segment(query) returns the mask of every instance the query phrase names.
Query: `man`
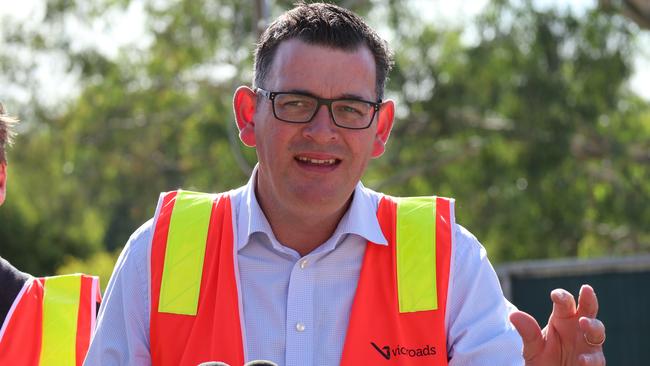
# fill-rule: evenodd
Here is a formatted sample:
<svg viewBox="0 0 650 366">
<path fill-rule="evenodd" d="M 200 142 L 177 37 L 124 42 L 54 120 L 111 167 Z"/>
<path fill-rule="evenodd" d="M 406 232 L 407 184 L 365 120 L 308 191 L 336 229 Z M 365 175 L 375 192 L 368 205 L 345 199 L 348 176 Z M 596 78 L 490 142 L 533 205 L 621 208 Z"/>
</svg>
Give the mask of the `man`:
<svg viewBox="0 0 650 366">
<path fill-rule="evenodd" d="M 0 256 L 0 365 L 62 365 L 69 366 L 82 364 L 87 350 L 94 325 L 97 308 L 100 298 L 98 277 L 79 274 L 36 278 L 18 270 Z M 5 113 L 4 107 L 0 103 L 0 206 L 4 202 L 6 194 L 7 174 L 6 146 L 11 144 L 13 135 L 12 128 L 18 120 Z"/>
<path fill-rule="evenodd" d="M 441 198 L 392 198 L 365 188 L 360 181 L 370 159 L 382 155 L 393 124 L 394 102 L 383 98 L 384 85 L 392 60 L 384 41 L 356 15 L 337 6 L 325 4 L 299 4 L 268 27 L 256 49 L 254 88 L 240 87 L 234 94 L 234 111 L 242 142 L 257 150 L 258 164 L 246 186 L 217 196 L 181 191 L 162 194 L 154 217 L 133 234 L 118 261 L 107 290 L 86 365 L 194 365 L 211 360 L 240 365 L 249 360 L 266 359 L 282 365 L 447 365 L 541 365 L 605 365 L 601 346 L 605 336 L 603 324 L 596 320 L 597 300 L 591 287 L 583 286 L 577 308 L 572 296 L 562 289 L 552 292 L 553 313 L 544 332 L 529 315 L 517 311 L 504 299 L 496 276 L 476 238 L 454 222 L 453 200 Z M 520 335 L 508 320 L 509 314 Z"/>
</svg>

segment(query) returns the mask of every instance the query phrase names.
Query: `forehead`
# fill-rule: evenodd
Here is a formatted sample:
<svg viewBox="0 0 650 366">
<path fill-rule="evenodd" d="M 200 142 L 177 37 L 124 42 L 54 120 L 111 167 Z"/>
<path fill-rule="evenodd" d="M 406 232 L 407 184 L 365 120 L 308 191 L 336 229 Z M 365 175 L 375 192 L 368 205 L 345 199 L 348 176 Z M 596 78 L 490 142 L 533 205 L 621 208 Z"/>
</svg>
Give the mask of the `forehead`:
<svg viewBox="0 0 650 366">
<path fill-rule="evenodd" d="M 363 98 L 376 99 L 375 87 L 376 73 L 376 67 L 374 58 L 368 47 L 364 45 L 352 50 L 345 50 L 319 45 L 308 44 L 297 39 L 293 39 L 281 43 L 276 52 L 267 80 L 267 88 L 276 91 L 303 91 L 327 98 L 334 98 L 346 95 L 356 95 Z"/>
</svg>

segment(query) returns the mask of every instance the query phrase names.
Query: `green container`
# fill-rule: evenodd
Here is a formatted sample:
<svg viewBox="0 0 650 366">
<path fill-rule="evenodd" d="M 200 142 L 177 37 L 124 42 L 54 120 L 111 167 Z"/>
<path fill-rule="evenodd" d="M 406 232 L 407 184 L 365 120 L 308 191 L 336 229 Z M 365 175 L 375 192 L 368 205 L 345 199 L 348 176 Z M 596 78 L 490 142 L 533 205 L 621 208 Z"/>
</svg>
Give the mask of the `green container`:
<svg viewBox="0 0 650 366">
<path fill-rule="evenodd" d="M 570 259 L 516 262 L 499 266 L 497 271 L 506 297 L 520 309 L 532 315 L 542 327 L 547 323 L 552 307 L 550 292 L 556 288 L 563 288 L 569 291 L 577 298 L 581 284 L 589 284 L 595 289 L 599 302 L 598 318 L 604 322 L 607 330 L 607 339 L 604 345 L 604 350 L 608 366 L 650 366 L 650 255 L 632 257 L 585 260 Z"/>
</svg>

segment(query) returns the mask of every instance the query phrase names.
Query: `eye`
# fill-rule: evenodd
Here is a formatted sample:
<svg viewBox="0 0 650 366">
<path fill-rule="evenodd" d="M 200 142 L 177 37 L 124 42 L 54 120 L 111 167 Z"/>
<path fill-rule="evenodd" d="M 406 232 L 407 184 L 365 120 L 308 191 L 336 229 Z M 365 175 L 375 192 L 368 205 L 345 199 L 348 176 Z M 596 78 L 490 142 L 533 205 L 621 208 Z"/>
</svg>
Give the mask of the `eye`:
<svg viewBox="0 0 650 366">
<path fill-rule="evenodd" d="M 345 106 L 343 106 L 344 111 L 350 113 L 360 114 L 360 115 L 364 113 L 360 110 L 352 106 L 348 105 Z"/>
<path fill-rule="evenodd" d="M 308 109 L 313 107 L 315 103 L 314 99 L 307 96 L 298 95 L 294 94 L 285 94 L 278 97 L 276 101 L 277 106 L 282 108 L 301 109 Z"/>
<path fill-rule="evenodd" d="M 356 116 L 362 116 L 366 115 L 370 107 L 365 103 L 357 101 L 341 101 L 336 104 L 335 108 L 338 113 L 342 113 L 347 115 Z"/>
<path fill-rule="evenodd" d="M 295 106 L 297 107 L 306 105 L 304 104 L 306 103 L 302 100 L 288 100 L 282 103 L 283 106 Z"/>
</svg>

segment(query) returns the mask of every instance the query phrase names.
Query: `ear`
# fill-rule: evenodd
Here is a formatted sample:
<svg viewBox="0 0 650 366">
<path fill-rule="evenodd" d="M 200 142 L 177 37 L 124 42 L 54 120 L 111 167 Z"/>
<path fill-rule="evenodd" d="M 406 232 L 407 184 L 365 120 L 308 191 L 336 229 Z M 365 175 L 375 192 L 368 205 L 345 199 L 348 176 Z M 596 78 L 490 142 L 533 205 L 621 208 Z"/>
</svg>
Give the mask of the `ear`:
<svg viewBox="0 0 650 366">
<path fill-rule="evenodd" d="M 252 147 L 256 146 L 255 135 L 254 131 L 255 127 L 254 117 L 256 108 L 257 94 L 250 88 L 246 86 L 241 86 L 235 91 L 233 102 L 234 111 L 237 127 L 238 127 L 240 140 L 247 146 Z"/>
<path fill-rule="evenodd" d="M 6 162 L 2 162 L 1 164 L 0 162 L 0 204 L 1 206 L 5 199 L 6 189 L 7 174 L 6 171 L 7 169 Z"/>
<path fill-rule="evenodd" d="M 383 102 L 378 112 L 377 123 L 377 129 L 375 138 L 371 157 L 376 158 L 380 156 L 384 153 L 386 144 L 393 126 L 394 118 L 394 103 L 392 100 L 388 100 Z"/>
</svg>

